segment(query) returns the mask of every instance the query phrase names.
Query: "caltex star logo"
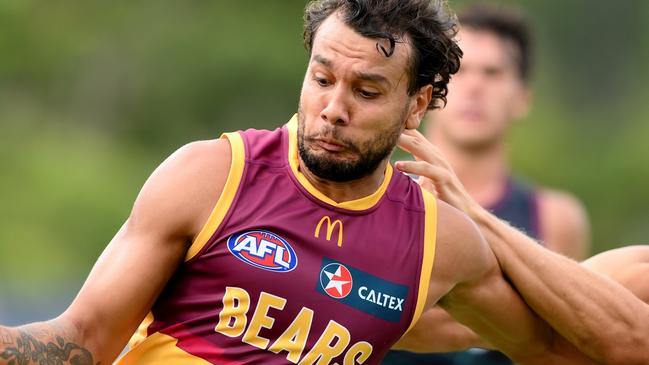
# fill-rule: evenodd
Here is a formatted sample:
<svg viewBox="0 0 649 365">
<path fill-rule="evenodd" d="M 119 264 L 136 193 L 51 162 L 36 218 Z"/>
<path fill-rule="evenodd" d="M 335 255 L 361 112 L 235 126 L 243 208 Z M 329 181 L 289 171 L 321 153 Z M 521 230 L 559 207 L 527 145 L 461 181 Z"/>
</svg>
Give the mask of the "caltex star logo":
<svg viewBox="0 0 649 365">
<path fill-rule="evenodd" d="M 324 291 L 330 296 L 337 299 L 341 299 L 347 296 L 351 292 L 353 285 L 353 280 L 350 272 L 344 265 L 337 263 L 332 263 L 327 265 L 321 270 L 320 277 L 320 283 Z"/>
</svg>

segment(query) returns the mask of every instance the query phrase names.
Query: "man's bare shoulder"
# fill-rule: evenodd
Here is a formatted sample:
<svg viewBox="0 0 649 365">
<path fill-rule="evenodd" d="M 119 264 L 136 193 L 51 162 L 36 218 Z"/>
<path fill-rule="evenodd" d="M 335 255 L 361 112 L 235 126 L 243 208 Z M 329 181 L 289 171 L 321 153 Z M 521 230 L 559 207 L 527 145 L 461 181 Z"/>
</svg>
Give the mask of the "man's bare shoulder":
<svg viewBox="0 0 649 365">
<path fill-rule="evenodd" d="M 143 187 L 136 201 L 130 220 L 137 219 L 146 221 L 151 220 L 151 224 L 162 225 L 167 224 L 171 227 L 176 227 L 176 234 L 191 236 L 199 232 L 221 194 L 229 172 L 231 161 L 231 151 L 229 142 L 224 139 L 191 142 L 181 147 L 168 157 L 151 175 Z"/>
<path fill-rule="evenodd" d="M 166 159 L 160 167 L 177 170 L 175 171 L 182 173 L 181 178 L 190 179 L 199 184 L 203 182 L 219 185 L 218 183 L 221 179 L 225 183 L 231 162 L 231 150 L 229 140 L 225 139 L 219 139 L 195 141 L 187 144 L 181 147 Z"/>
<path fill-rule="evenodd" d="M 538 189 L 538 198 L 545 209 L 546 209 L 552 212 L 557 212 L 566 209 L 571 213 L 576 215 L 580 214 L 584 214 L 585 211 L 582 203 L 575 195 L 565 191 L 552 189 L 550 188 L 542 187 Z"/>
<path fill-rule="evenodd" d="M 539 216 L 541 237 L 550 249 L 575 259 L 582 259 L 586 257 L 589 250 L 589 226 L 586 211 L 580 200 L 573 195 L 564 191 L 542 188 L 538 193 Z"/>
</svg>

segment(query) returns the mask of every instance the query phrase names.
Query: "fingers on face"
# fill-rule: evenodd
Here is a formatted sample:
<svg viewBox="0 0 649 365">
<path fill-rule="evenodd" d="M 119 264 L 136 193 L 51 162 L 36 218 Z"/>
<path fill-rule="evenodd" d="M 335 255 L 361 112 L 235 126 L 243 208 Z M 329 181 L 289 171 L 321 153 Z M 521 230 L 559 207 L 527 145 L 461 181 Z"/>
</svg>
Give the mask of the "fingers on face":
<svg viewBox="0 0 649 365">
<path fill-rule="evenodd" d="M 427 161 L 431 159 L 432 152 L 430 148 L 433 145 L 425 139 L 419 132 L 415 131 L 406 131 L 400 135 L 398 146 L 407 152 L 412 154 L 416 159 L 421 160 Z M 419 134 L 417 135 L 413 135 L 413 132 Z"/>
<path fill-rule="evenodd" d="M 400 148 L 413 155 L 418 160 L 424 161 L 449 169 L 450 167 L 438 148 L 424 138 L 425 137 L 416 131 L 405 131 L 400 137 L 398 145 Z"/>
<path fill-rule="evenodd" d="M 424 177 L 432 180 L 435 184 L 444 183 L 448 181 L 449 177 L 448 171 L 443 168 L 436 166 L 424 161 L 399 161 L 396 166 L 399 170 L 405 173 L 412 174 Z"/>
</svg>

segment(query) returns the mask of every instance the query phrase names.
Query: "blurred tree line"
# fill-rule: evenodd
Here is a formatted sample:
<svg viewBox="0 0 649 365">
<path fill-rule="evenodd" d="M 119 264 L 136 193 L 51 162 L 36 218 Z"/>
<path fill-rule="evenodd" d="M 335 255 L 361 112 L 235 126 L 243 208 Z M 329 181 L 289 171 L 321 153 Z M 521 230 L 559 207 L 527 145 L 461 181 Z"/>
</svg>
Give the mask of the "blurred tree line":
<svg viewBox="0 0 649 365">
<path fill-rule="evenodd" d="M 0 200 L 4 208 L 0 212 L 0 321 L 10 324 L 56 315 L 72 299 L 98 255 L 127 216 L 140 186 L 153 169 L 176 148 L 192 140 L 215 138 L 222 132 L 251 127 L 272 128 L 285 122 L 295 111 L 307 56 L 301 41 L 303 0 L 93 2 L 8 0 L 0 1 Z M 649 237 L 649 105 L 649 77 L 643 68 L 649 61 L 649 1 L 568 0 L 553 2 L 509 1 L 526 9 L 536 29 L 535 104 L 531 114 L 514 132 L 511 155 L 517 171 L 535 181 L 575 192 L 585 203 L 592 221 L 594 252 L 627 244 L 646 242 Z M 459 7 L 467 1 L 451 0 L 451 7 Z"/>
</svg>

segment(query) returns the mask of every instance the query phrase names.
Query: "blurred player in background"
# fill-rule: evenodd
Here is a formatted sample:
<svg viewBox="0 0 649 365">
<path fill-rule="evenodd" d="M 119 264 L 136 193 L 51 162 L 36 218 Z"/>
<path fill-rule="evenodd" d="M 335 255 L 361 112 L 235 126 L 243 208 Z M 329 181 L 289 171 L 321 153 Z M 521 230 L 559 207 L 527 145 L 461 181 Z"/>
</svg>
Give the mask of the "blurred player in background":
<svg viewBox="0 0 649 365">
<path fill-rule="evenodd" d="M 435 144 L 449 161 L 463 184 L 474 199 L 484 207 L 541 242 L 547 248 L 578 260 L 584 259 L 590 250 L 587 217 L 579 201 L 570 194 L 537 186 L 531 186 L 512 175 L 507 160 L 507 136 L 512 124 L 527 114 L 531 100 L 531 92 L 529 88 L 532 60 L 530 26 L 520 11 L 494 3 L 478 2 L 467 7 L 458 14 L 461 26 L 458 36 L 460 46 L 464 53 L 460 69 L 449 85 L 448 103 L 445 108 L 429 112 L 426 121 L 426 137 Z M 512 364 L 500 352 L 472 349 L 466 352 L 441 354 L 418 354 L 395 351 L 387 356 L 383 364 Z M 462 332 L 449 338 L 452 347 L 461 348 L 465 346 L 464 330 L 450 323 L 448 328 L 454 328 Z M 434 313 L 427 313 L 440 325 L 452 320 L 442 309 L 436 309 Z M 453 337 L 457 337 L 458 343 L 452 344 Z"/>
</svg>

